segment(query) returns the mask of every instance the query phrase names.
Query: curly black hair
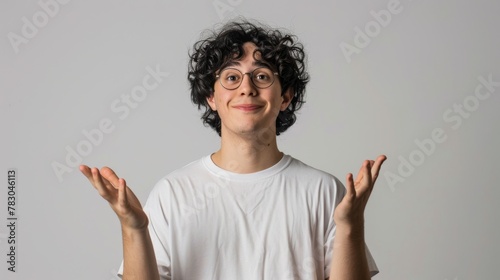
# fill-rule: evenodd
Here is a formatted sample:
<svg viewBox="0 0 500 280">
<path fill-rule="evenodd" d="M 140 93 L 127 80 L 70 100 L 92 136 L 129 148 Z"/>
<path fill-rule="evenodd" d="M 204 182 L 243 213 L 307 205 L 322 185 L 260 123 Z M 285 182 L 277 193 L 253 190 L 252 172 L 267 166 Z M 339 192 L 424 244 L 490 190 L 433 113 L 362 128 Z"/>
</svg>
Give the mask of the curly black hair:
<svg viewBox="0 0 500 280">
<path fill-rule="evenodd" d="M 282 96 L 290 87 L 294 95 L 290 104 L 284 111 L 280 111 L 276 123 L 276 136 L 286 130 L 295 123 L 296 119 L 295 113 L 304 103 L 305 86 L 310 79 L 305 66 L 306 57 L 302 43 L 297 42 L 296 36 L 267 27 L 260 23 L 254 23 L 245 20 L 226 23 L 220 30 L 212 30 L 207 38 L 200 40 L 194 44 L 193 51 L 189 53 L 188 75 L 191 91 L 191 100 L 200 110 L 203 106 L 205 110 L 201 118 L 204 124 L 214 128 L 221 137 L 221 120 L 217 112 L 211 109 L 206 99 L 212 95 L 217 71 L 221 69 L 229 62 L 240 59 L 244 55 L 243 44 L 250 41 L 256 45 L 256 52 L 261 53 L 261 60 L 272 67 L 279 73 L 279 77 L 282 88 Z"/>
</svg>

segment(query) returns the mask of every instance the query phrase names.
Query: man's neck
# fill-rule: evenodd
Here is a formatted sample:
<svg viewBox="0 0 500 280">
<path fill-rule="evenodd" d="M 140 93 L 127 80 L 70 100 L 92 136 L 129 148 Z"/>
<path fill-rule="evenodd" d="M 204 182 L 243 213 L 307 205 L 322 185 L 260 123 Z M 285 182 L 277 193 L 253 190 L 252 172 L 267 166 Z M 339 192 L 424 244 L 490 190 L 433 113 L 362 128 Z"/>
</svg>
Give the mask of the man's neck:
<svg viewBox="0 0 500 280">
<path fill-rule="evenodd" d="M 221 149 L 213 154 L 211 157 L 213 162 L 218 166 L 228 171 L 242 174 L 258 172 L 274 165 L 282 159 L 283 153 L 279 151 L 277 147 L 276 136 L 274 133 L 261 133 L 245 138 L 232 135 L 222 135 L 221 142 Z"/>
</svg>

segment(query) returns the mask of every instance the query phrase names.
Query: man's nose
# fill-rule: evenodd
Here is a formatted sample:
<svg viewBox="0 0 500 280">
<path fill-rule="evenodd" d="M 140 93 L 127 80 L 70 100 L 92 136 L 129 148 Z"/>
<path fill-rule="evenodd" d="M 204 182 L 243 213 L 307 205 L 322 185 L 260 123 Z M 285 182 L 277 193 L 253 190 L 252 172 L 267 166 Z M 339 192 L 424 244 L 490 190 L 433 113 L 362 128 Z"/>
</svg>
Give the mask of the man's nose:
<svg viewBox="0 0 500 280">
<path fill-rule="evenodd" d="M 244 73 L 242 77 L 242 81 L 240 86 L 239 89 L 241 93 L 242 94 L 255 95 L 256 93 L 256 88 L 253 83 L 252 78 L 252 73 Z"/>
</svg>

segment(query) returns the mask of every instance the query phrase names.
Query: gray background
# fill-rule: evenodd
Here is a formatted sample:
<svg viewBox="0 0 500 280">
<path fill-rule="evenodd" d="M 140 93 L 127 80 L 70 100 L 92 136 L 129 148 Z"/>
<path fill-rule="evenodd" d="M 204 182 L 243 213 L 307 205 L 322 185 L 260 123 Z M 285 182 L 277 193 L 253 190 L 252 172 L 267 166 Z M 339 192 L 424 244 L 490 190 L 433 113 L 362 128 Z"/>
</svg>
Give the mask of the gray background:
<svg viewBox="0 0 500 280">
<path fill-rule="evenodd" d="M 498 159 L 500 86 L 493 87 L 490 95 L 479 100 L 473 96 L 480 77 L 500 82 L 500 40 L 498 35 L 500 4 L 496 1 L 399 1 L 398 13 L 392 13 L 390 22 L 377 30 L 372 11 L 387 10 L 396 1 L 262 1 L 225 0 L 185 2 L 179 1 L 63 1 L 50 7 L 53 12 L 44 19 L 44 10 L 37 1 L 1 1 L 0 6 L 0 72 L 0 107 L 2 188 L 0 192 L 0 261 L 7 258 L 6 172 L 10 167 L 18 169 L 17 206 L 17 273 L 8 273 L 5 261 L 0 266 L 0 279 L 113 279 L 121 260 L 121 231 L 114 213 L 77 169 L 66 164 L 67 148 L 75 150 L 86 138 L 82 132 L 98 129 L 100 120 L 109 119 L 114 127 L 81 158 L 83 163 L 99 167 L 108 165 L 125 178 L 143 203 L 154 184 L 167 173 L 216 150 L 219 137 L 199 121 L 200 113 L 190 102 L 186 77 L 187 52 L 203 30 L 240 15 L 290 30 L 299 36 L 308 53 L 311 81 L 307 90 L 307 102 L 299 114 L 297 123 L 278 139 L 281 150 L 311 165 L 334 174 L 344 182 L 347 172 L 357 172 L 362 161 L 384 153 L 389 156 L 366 210 L 366 239 L 381 271 L 377 279 L 497 279 L 500 228 L 499 213 Z M 125 116 L 110 109 L 112 104 L 125 105 L 120 100 L 148 75 L 147 66 L 170 74 Z M 359 41 L 357 53 L 345 55 L 340 46 L 347 44 L 356 47 L 357 29 L 371 28 L 370 44 L 364 46 Z M 440 129 L 446 139 L 424 154 L 416 143 L 431 138 L 434 129 Z M 52 166 L 56 161 L 70 169 L 59 178 Z M 23 26 L 35 21 L 41 26 L 23 35 Z M 465 110 L 461 116 L 456 107 L 465 102 Z"/>
</svg>

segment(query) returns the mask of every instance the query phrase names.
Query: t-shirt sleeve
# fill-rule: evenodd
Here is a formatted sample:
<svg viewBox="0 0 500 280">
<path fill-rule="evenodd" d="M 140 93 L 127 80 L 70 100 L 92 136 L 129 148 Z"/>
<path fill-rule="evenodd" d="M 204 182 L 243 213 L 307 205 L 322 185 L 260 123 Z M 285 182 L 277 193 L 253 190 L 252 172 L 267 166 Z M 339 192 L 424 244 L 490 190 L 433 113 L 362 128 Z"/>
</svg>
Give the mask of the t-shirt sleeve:
<svg viewBox="0 0 500 280">
<path fill-rule="evenodd" d="M 325 259 L 324 274 L 327 279 L 330 273 L 332 259 L 334 252 L 333 244 L 334 242 L 336 227 L 333 217 L 334 210 L 340 202 L 344 196 L 346 192 L 346 190 L 344 186 L 335 176 L 333 181 L 335 193 L 330 197 L 331 201 L 334 201 L 334 206 L 329 216 L 328 225 L 325 237 L 326 241 L 324 245 L 325 251 Z M 365 243 L 365 251 L 367 259 L 369 270 L 372 277 L 379 272 L 378 268 L 369 250 L 367 245 Z"/>
<path fill-rule="evenodd" d="M 160 277 L 161 280 L 171 280 L 171 274 L 170 241 L 170 233 L 167 213 L 169 213 L 168 192 L 168 181 L 164 178 L 157 183 L 151 192 L 145 205 L 144 210 L 148 217 L 149 221 L 148 229 L 154 250 Z M 117 274 L 121 279 L 123 271 L 123 260 Z"/>
</svg>

